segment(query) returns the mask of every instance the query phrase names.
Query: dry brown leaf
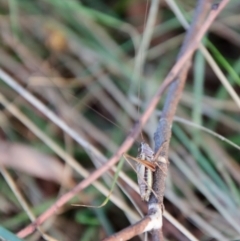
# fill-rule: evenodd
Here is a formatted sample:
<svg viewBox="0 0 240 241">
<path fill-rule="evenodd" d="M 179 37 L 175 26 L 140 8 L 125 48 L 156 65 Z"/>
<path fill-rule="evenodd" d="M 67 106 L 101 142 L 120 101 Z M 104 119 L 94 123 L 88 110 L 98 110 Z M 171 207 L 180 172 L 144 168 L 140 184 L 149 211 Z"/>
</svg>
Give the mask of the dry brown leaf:
<svg viewBox="0 0 240 241">
<path fill-rule="evenodd" d="M 26 145 L 13 143 L 2 141 L 0 141 L 0 165 L 1 165 L 7 168 L 10 168 L 27 173 L 30 175 L 46 180 L 50 180 L 58 183 L 66 187 L 70 187 L 72 183 L 71 177 L 69 171 L 68 173 L 64 171 L 64 165 L 57 158 L 41 153 L 33 148 Z"/>
</svg>

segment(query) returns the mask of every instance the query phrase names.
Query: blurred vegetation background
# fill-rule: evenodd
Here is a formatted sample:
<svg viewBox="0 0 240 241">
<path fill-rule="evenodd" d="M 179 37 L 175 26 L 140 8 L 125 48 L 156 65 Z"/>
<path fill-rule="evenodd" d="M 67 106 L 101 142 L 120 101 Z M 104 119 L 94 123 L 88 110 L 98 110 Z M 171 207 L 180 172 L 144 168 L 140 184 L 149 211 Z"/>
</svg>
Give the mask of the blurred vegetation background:
<svg viewBox="0 0 240 241">
<path fill-rule="evenodd" d="M 1 126 L 0 155 L 1 174 L 0 179 L 0 225 L 14 234 L 31 222 L 20 204 L 18 192 L 22 194 L 36 216 L 40 215 L 60 196 L 104 163 L 97 160 L 91 150 L 99 150 L 108 159 L 122 142 L 174 63 L 185 34 L 184 23 L 190 22 L 196 1 L 160 1 L 154 21 L 154 26 L 147 30 L 146 25 L 150 7 L 155 1 L 132 0 L 112 1 L 44 0 L 40 1 L 22 0 L 0 0 L 0 99 L 1 103 L 0 122 Z M 189 240 L 182 232 L 185 228 L 199 240 L 207 241 L 220 240 L 240 240 L 240 167 L 239 159 L 240 131 L 239 117 L 240 30 L 240 1 L 232 0 L 214 23 L 203 43 L 210 53 L 211 64 L 206 60 L 201 51 L 196 52 L 193 63 L 177 113 L 177 119 L 173 126 L 173 134 L 171 142 L 170 165 L 165 200 L 165 208 L 182 226 L 179 231 L 175 224 L 165 219 L 163 229 L 166 240 Z M 139 210 L 146 214 L 146 204 L 142 202 L 136 191 L 136 175 L 130 164 L 125 164 L 121 176 L 107 205 L 99 209 L 82 207 L 74 207 L 69 203 L 59 209 L 59 215 L 51 218 L 43 224 L 42 229 L 57 240 L 98 240 L 127 226 L 140 218 Z M 83 148 L 9 86 L 6 80 L 8 75 L 36 97 L 48 108 L 80 135 L 89 148 Z M 71 203 L 79 203 L 87 205 L 100 205 L 109 191 L 113 179 L 113 172 L 109 172 L 99 180 L 98 186 L 90 186 L 80 193 Z M 155 113 L 143 129 L 144 138 L 153 146 L 153 135 L 164 99 L 163 97 Z M 137 56 L 144 35 L 152 37 L 148 47 L 142 54 L 143 65 L 139 64 Z M 27 240 L 41 240 L 40 232 L 35 232 Z M 136 156 L 139 138 L 129 153 Z M 233 95 L 226 89 L 227 83 L 233 88 Z M 215 132 L 230 140 L 227 142 L 215 135 Z M 133 240 L 141 240 L 140 236 Z"/>
</svg>

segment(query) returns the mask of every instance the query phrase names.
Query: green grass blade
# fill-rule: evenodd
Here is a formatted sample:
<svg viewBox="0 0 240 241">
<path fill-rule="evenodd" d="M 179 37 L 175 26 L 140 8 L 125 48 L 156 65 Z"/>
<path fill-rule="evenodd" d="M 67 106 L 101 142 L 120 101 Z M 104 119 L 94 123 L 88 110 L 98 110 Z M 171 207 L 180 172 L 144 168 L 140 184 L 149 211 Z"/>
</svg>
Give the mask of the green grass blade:
<svg viewBox="0 0 240 241">
<path fill-rule="evenodd" d="M 0 240 L 7 241 L 22 241 L 24 240 L 20 239 L 14 234 L 8 230 L 4 228 L 1 226 L 0 227 Z"/>
</svg>

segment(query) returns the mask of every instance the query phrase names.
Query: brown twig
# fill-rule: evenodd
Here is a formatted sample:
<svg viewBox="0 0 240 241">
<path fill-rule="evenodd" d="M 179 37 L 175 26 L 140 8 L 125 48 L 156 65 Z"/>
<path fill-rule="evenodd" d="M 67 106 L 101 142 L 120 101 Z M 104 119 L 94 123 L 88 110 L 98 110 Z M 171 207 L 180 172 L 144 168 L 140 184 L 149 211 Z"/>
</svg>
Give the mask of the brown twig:
<svg viewBox="0 0 240 241">
<path fill-rule="evenodd" d="M 142 127 L 146 122 L 155 108 L 160 99 L 161 96 L 166 87 L 169 85 L 178 74 L 181 69 L 186 62 L 192 55 L 194 51 L 197 47 L 204 34 L 207 30 L 213 21 L 229 0 L 223 0 L 219 5 L 218 9 L 212 11 L 204 26 L 203 25 L 201 29 L 192 41 L 190 45 L 186 51 L 179 57 L 179 59 L 170 72 L 166 78 L 149 104 L 148 107 L 140 119 L 138 123 L 136 123 L 131 133 L 127 137 L 114 156 L 103 166 L 97 170 L 93 172 L 90 176 L 81 182 L 74 188 L 70 191 L 65 194 L 54 204 L 46 211 L 33 223 L 29 225 L 18 233 L 19 237 L 23 238 L 33 232 L 38 225 L 42 223 L 56 212 L 57 208 L 62 206 L 71 199 L 75 195 L 93 182 L 114 165 L 115 165 L 123 153 L 127 152 L 130 147 L 139 133 Z M 153 229 L 157 229 L 154 226 Z"/>
<path fill-rule="evenodd" d="M 179 76 L 170 84 L 167 95 L 164 105 L 162 114 L 157 127 L 156 131 L 154 135 L 155 147 L 155 153 L 161 146 L 161 152 L 159 156 L 167 161 L 164 162 L 166 163 L 162 163 L 165 173 L 163 173 L 162 168 L 160 169 L 157 168 L 153 176 L 153 190 L 157 192 L 158 198 L 151 196 L 149 203 L 150 206 L 153 203 L 158 203 L 163 207 L 163 202 L 165 187 L 166 174 L 164 174 L 168 172 L 168 156 L 169 146 L 171 135 L 171 128 L 176 109 L 184 87 L 188 71 L 190 67 L 190 63 L 193 52 L 186 65 L 180 73 L 179 71 Z M 210 9 L 210 2 L 207 0 L 199 0 L 195 12 L 192 24 L 188 31 L 181 49 L 177 59 L 181 58 L 182 54 L 187 50 L 193 39 L 196 34 L 199 30 L 206 16 Z M 153 236 L 153 240 L 159 240 L 159 234 L 162 233 L 162 227 L 160 227 L 159 230 L 153 230 L 152 234 Z"/>
<path fill-rule="evenodd" d="M 157 194 L 158 198 L 152 194 L 149 201 L 150 206 L 155 203 L 157 203 L 163 206 L 163 201 L 165 188 L 166 174 L 168 170 L 168 157 L 169 145 L 171 137 L 171 128 L 173 120 L 185 83 L 190 66 L 191 62 L 192 53 L 186 65 L 179 73 L 176 79 L 170 84 L 160 120 L 159 121 L 156 131 L 154 135 L 155 147 L 155 154 L 161 148 L 160 154 L 159 156 L 160 160 L 167 160 L 164 162 L 160 162 L 162 167 L 161 168 L 157 168 L 153 176 L 153 189 Z M 178 56 L 177 60 L 179 60 L 184 53 L 192 42 L 195 36 L 202 28 L 205 19 L 211 8 L 212 1 L 206 0 L 199 0 L 195 11 L 193 20 L 191 26 L 188 31 L 181 49 Z M 157 240 L 155 241 L 163 240 L 162 227 L 152 231 L 152 240 Z M 209 18 L 205 21 L 205 25 L 209 20 L 213 12 L 213 11 L 209 14 Z M 215 9 L 216 5 L 212 5 L 212 10 L 218 10 Z"/>
<path fill-rule="evenodd" d="M 157 206 L 156 208 L 154 203 L 152 206 L 151 204 L 149 211 L 149 215 L 146 216 L 138 222 L 126 228 L 119 232 L 112 235 L 107 238 L 103 239 L 103 241 L 113 241 L 124 240 L 128 240 L 135 236 L 155 229 L 162 226 L 162 208 L 160 205 L 156 204 L 158 207 Z M 157 208 L 158 212 L 154 212 Z M 158 235 L 162 235 L 160 231 Z"/>
<path fill-rule="evenodd" d="M 146 216 L 140 221 L 136 223 L 135 224 L 128 227 L 119 232 L 112 235 L 107 238 L 102 240 L 103 241 L 115 241 L 124 240 L 128 240 L 138 235 L 143 233 L 143 230 L 147 230 L 146 229 L 148 225 L 151 221 L 151 218 L 148 216 Z"/>
</svg>

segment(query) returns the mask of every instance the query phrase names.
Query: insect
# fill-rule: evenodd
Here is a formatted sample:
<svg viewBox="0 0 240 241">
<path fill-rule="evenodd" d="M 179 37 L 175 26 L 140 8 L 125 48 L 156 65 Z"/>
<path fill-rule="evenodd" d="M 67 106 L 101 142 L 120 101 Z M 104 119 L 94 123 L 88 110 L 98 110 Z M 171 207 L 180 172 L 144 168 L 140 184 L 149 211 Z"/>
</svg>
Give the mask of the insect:
<svg viewBox="0 0 240 241">
<path fill-rule="evenodd" d="M 138 153 L 137 158 L 132 157 L 126 154 L 125 155 L 126 157 L 131 159 L 137 162 L 136 166 L 138 183 L 140 192 L 141 199 L 144 201 L 148 202 L 151 193 L 153 181 L 153 173 L 155 170 L 156 165 L 155 162 L 155 157 L 154 152 L 147 143 L 143 142 L 141 142 L 139 147 L 138 149 Z"/>
<path fill-rule="evenodd" d="M 142 200 L 147 202 L 149 199 L 151 192 L 153 181 L 153 171 L 155 171 L 155 166 L 154 164 L 154 169 L 151 170 L 149 167 L 148 169 L 149 163 L 153 164 L 154 158 L 154 153 L 153 151 L 147 143 L 141 141 L 140 146 L 138 149 L 138 154 L 137 158 L 141 160 L 145 160 L 148 162 L 149 162 L 147 166 L 143 165 L 144 164 L 138 163 L 136 165 L 137 173 L 139 189 L 140 191 L 140 195 Z"/>
</svg>

